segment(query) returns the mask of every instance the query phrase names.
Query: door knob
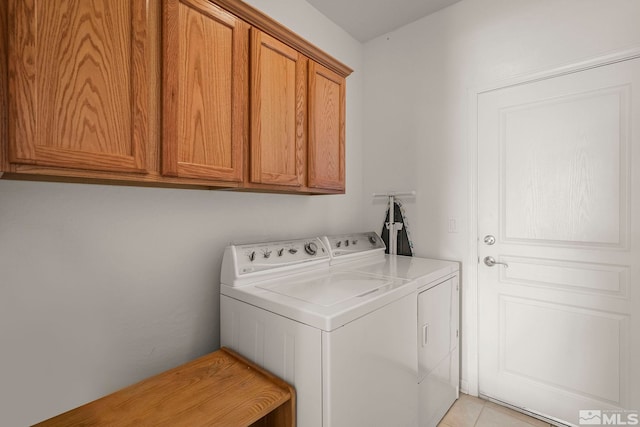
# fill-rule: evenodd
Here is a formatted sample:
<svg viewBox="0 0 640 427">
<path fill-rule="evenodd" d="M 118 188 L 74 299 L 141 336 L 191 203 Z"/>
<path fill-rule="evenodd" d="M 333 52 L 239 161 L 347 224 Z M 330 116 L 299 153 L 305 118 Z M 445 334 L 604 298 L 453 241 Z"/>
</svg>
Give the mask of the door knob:
<svg viewBox="0 0 640 427">
<path fill-rule="evenodd" d="M 484 262 L 486 266 L 492 267 L 497 264 L 500 264 L 505 266 L 505 268 L 508 268 L 508 263 L 498 262 L 491 256 L 487 256 L 484 258 Z"/>
<path fill-rule="evenodd" d="M 484 238 L 484 243 L 487 245 L 494 245 L 496 241 L 495 237 L 492 235 L 486 235 Z"/>
</svg>

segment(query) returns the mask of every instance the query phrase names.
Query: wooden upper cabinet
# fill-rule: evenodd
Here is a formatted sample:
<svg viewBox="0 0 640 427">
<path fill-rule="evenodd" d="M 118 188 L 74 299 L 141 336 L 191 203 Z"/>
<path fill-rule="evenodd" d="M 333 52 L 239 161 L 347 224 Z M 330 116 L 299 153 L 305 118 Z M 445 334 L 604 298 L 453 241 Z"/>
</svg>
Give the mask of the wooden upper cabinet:
<svg viewBox="0 0 640 427">
<path fill-rule="evenodd" d="M 257 29 L 251 28 L 251 102 L 250 181 L 254 183 L 296 186 L 305 185 L 306 141 L 306 83 L 307 59 L 297 51 Z"/>
<path fill-rule="evenodd" d="M 207 0 L 163 0 L 163 106 L 162 175 L 239 182 L 243 179 L 243 149 L 247 135 L 249 25 Z"/>
<path fill-rule="evenodd" d="M 0 41 L 0 170 L 2 178 L 52 176 L 73 180 L 94 179 L 176 186 L 223 187 L 298 193 L 341 193 L 345 186 L 345 79 L 352 70 L 242 0 L 0 0 Z"/>
<path fill-rule="evenodd" d="M 309 60 L 309 134 L 308 157 L 308 186 L 314 188 L 343 191 L 345 187 L 345 78 L 323 66 Z"/>
<path fill-rule="evenodd" d="M 9 35 L 8 39 L 9 97 L 9 159 L 12 163 L 107 171 L 144 172 L 146 167 L 145 157 L 148 141 L 148 105 L 147 0 L 98 0 L 88 1 L 66 0 L 8 0 Z"/>
</svg>

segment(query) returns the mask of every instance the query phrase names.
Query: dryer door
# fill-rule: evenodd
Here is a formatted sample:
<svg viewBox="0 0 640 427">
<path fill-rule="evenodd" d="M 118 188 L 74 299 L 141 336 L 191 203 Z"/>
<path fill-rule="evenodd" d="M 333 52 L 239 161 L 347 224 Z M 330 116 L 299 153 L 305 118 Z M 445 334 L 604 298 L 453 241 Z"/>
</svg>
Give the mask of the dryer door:
<svg viewBox="0 0 640 427">
<path fill-rule="evenodd" d="M 425 427 L 436 426 L 457 397 L 459 377 L 457 339 L 457 318 L 458 314 L 457 305 L 457 282 L 458 277 L 456 276 L 418 294 L 418 347 L 419 369 L 419 414 L 420 426 Z"/>
<path fill-rule="evenodd" d="M 453 322 L 452 295 L 455 289 L 454 280 L 450 279 L 438 285 L 420 293 L 418 297 L 418 343 L 419 365 L 419 383 L 445 359 L 454 345 L 451 341 L 452 337 L 452 330 L 456 330 Z"/>
</svg>

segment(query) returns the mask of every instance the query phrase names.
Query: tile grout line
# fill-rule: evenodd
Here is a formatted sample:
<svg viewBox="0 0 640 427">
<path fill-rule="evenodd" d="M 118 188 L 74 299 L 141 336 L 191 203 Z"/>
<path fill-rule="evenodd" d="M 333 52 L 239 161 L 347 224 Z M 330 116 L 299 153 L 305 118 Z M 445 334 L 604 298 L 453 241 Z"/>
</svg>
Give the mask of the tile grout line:
<svg viewBox="0 0 640 427">
<path fill-rule="evenodd" d="M 479 420 L 486 406 L 486 403 L 483 403 L 482 408 L 475 421 L 473 425 L 473 427 L 476 427 Z"/>
</svg>

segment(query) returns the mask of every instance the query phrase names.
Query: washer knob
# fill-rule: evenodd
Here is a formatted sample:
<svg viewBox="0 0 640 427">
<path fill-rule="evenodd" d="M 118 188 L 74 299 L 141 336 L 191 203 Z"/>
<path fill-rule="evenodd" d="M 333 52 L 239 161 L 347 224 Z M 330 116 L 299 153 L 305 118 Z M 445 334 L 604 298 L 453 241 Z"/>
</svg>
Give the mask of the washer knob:
<svg viewBox="0 0 640 427">
<path fill-rule="evenodd" d="M 376 240 L 375 236 L 369 236 L 369 240 L 372 245 L 375 245 L 377 242 L 377 238 Z"/>
<path fill-rule="evenodd" d="M 290 248 L 288 252 L 291 254 L 296 254 L 298 250 L 295 248 Z"/>
<path fill-rule="evenodd" d="M 248 255 L 250 261 L 253 262 L 255 259 L 256 253 L 257 252 L 253 251 Z"/>
<path fill-rule="evenodd" d="M 285 248 L 282 248 L 278 250 L 277 253 L 280 258 L 283 255 L 284 249 Z"/>
<path fill-rule="evenodd" d="M 316 243 L 314 242 L 308 242 L 310 243 L 306 243 L 304 248 L 308 255 L 316 255 L 317 251 L 318 248 Z"/>
<path fill-rule="evenodd" d="M 342 243 L 342 241 L 337 241 L 336 243 L 336 247 L 339 248 L 341 247 Z"/>
</svg>

